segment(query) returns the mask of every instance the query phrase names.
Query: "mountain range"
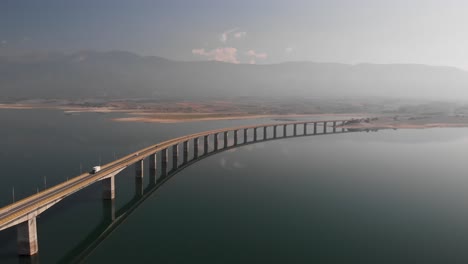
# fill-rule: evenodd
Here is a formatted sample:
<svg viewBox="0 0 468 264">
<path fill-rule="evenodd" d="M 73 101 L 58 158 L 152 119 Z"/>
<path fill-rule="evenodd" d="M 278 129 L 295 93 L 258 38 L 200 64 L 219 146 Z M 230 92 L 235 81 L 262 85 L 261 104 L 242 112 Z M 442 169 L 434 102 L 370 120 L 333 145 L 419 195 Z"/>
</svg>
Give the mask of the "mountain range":
<svg viewBox="0 0 468 264">
<path fill-rule="evenodd" d="M 358 64 L 354 65 L 334 63 L 292 62 L 264 65 L 234 64 L 211 61 L 195 61 L 191 62 L 175 61 L 153 56 L 140 56 L 133 53 L 121 51 L 100 52 L 94 51 L 83 51 L 70 54 L 58 53 L 29 54 L 18 56 L 0 56 L 0 99 L 34 99 L 125 98 L 212 98 L 238 96 L 277 96 L 322 97 L 372 96 L 400 98 L 451 99 L 468 99 L 468 72 L 456 68 L 413 64 Z"/>
</svg>

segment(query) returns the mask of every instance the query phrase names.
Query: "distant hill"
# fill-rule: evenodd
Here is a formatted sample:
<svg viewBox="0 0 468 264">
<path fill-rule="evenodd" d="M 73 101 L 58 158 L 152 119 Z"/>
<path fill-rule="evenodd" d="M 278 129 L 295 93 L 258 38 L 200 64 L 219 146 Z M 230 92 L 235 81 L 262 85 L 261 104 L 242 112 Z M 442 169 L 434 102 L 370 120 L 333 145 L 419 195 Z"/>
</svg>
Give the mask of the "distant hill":
<svg viewBox="0 0 468 264">
<path fill-rule="evenodd" d="M 152 97 L 157 98 L 174 97 L 187 98 L 239 96 L 298 96 L 305 97 L 328 96 L 386 96 L 412 98 L 453 99 L 468 99 L 468 73 L 455 68 L 408 64 L 365 64 L 351 65 L 331 63 L 296 62 L 267 65 L 232 64 L 217 62 L 177 62 L 158 57 L 143 57 L 132 53 L 119 51 L 105 52 L 84 51 L 71 54 L 52 53 L 42 54 L 34 54 L 12 57 L 0 57 L 0 99 L 28 99 L 33 98 L 54 99 L 101 98 L 131 98 Z"/>
</svg>

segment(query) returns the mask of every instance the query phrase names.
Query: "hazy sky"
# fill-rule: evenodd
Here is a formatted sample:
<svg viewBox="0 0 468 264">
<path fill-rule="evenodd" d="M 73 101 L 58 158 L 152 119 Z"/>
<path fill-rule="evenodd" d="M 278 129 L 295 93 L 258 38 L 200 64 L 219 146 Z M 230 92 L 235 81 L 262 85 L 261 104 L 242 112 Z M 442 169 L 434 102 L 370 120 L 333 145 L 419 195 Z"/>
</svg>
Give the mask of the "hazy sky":
<svg viewBox="0 0 468 264">
<path fill-rule="evenodd" d="M 98 50 L 126 50 L 145 55 L 155 55 L 177 60 L 192 60 L 213 59 L 238 63 L 273 63 L 297 60 L 352 63 L 368 62 L 375 63 L 415 63 L 456 66 L 468 70 L 468 1 L 464 0 L 320 0 L 258 0 L 220 0 L 216 1 L 200 0 L 159 0 L 101 0 L 0 0 L 0 54 L 9 54 L 31 50 L 70 51 L 93 49 Z"/>
</svg>

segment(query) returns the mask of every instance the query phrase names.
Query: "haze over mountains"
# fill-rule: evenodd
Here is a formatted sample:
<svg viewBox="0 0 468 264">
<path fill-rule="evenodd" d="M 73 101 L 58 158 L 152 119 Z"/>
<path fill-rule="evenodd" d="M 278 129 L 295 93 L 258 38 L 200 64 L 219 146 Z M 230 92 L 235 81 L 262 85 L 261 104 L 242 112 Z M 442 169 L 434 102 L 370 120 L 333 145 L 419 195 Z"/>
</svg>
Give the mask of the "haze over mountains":
<svg viewBox="0 0 468 264">
<path fill-rule="evenodd" d="M 113 98 L 179 98 L 183 99 L 237 96 L 292 96 L 309 97 L 332 96 L 372 96 L 435 99 L 468 99 L 468 72 L 450 67 L 440 67 L 410 64 L 364 64 L 352 65 L 333 63 L 295 62 L 267 65 L 232 64 L 210 61 L 189 62 L 173 61 L 158 57 L 143 57 L 132 53 L 119 51 L 105 52 L 84 51 L 71 54 L 54 53 L 27 55 L 11 57 L 0 57 L 0 100 L 43 98 L 48 99 Z"/>
</svg>

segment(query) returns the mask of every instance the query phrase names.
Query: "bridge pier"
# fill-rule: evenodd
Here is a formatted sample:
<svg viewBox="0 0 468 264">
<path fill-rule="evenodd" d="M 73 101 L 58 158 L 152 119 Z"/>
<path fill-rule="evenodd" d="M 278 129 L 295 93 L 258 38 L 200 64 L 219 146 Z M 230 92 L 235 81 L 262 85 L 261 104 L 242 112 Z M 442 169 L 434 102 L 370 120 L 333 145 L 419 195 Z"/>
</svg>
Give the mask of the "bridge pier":
<svg viewBox="0 0 468 264">
<path fill-rule="evenodd" d="M 188 154 L 189 150 L 188 141 L 184 141 L 183 144 L 183 162 L 184 164 L 187 163 L 188 159 Z"/>
<path fill-rule="evenodd" d="M 194 138 L 193 141 L 194 153 L 193 155 L 194 159 L 198 158 L 198 154 L 199 150 L 198 151 L 199 145 L 199 138 Z"/>
<path fill-rule="evenodd" d="M 149 168 L 150 172 L 153 171 L 153 172 L 156 171 L 157 167 L 157 159 L 156 154 L 151 154 L 151 156 L 150 154 L 148 158 L 149 160 Z"/>
<path fill-rule="evenodd" d="M 225 131 L 224 134 L 224 141 L 223 139 L 224 143 L 223 141 L 224 148 L 227 148 L 228 146 L 228 131 Z"/>
<path fill-rule="evenodd" d="M 204 138 L 204 154 L 206 155 L 208 153 L 209 141 L 208 135 L 205 135 Z"/>
<path fill-rule="evenodd" d="M 113 222 L 115 219 L 115 200 L 102 200 L 102 204 L 103 218 L 106 222 Z"/>
<path fill-rule="evenodd" d="M 87 181 L 83 181 L 84 185 L 79 182 L 64 182 L 67 186 L 60 189 L 43 192 L 23 203 L 13 203 L 11 208 L 3 209 L 1 213 L 0 226 L 1 230 L 12 227 L 16 224 L 17 234 L 18 255 L 34 256 L 38 253 L 37 215 L 43 212 L 64 198 L 97 181 L 101 181 L 103 187 L 102 192 L 104 208 L 103 213 L 107 216 L 106 221 L 115 219 L 115 176 L 134 161 L 135 167 L 135 196 L 143 196 L 145 190 L 143 182 L 144 172 L 144 160 L 148 154 L 149 162 L 150 186 L 160 180 L 164 181 L 167 177 L 168 155 L 168 147 L 160 150 L 161 154 L 155 152 L 158 146 L 154 146 L 134 155 L 130 155 L 114 163 L 104 165 L 105 170 L 95 175 L 91 173 L 84 176 Z M 336 124 L 341 124 L 341 132 L 352 132 L 343 127 L 350 121 L 333 120 L 323 121 L 310 121 L 303 123 L 298 122 L 265 124 L 256 126 L 247 126 L 210 131 L 166 141 L 159 146 L 172 146 L 172 169 L 171 174 L 179 168 L 179 144 L 183 143 L 183 157 L 184 165 L 188 162 L 190 139 L 193 135 L 194 157 L 198 157 L 200 135 L 204 136 L 204 153 L 209 155 L 209 140 L 212 134 L 214 138 L 215 150 L 218 150 L 219 139 L 217 134 L 224 133 L 224 148 L 228 148 L 229 131 L 234 131 L 234 147 L 239 143 L 238 133 L 240 129 L 244 129 L 244 143 L 248 143 L 248 129 L 253 129 L 253 143 L 258 142 L 258 129 L 263 128 L 263 140 L 268 140 L 268 126 L 273 127 L 273 137 L 277 139 L 277 126 L 283 126 L 283 137 L 288 138 L 287 125 L 294 125 L 294 136 L 298 136 L 297 125 L 303 125 L 303 134 L 307 135 L 308 124 L 314 125 L 313 131 L 314 135 L 321 134 L 321 129 L 317 130 L 317 126 L 323 125 L 323 134 L 340 131 Z M 156 178 L 158 162 L 157 156 L 160 155 L 161 163 L 161 179 Z M 326 126 L 332 122 L 331 130 Z"/>
<path fill-rule="evenodd" d="M 178 144 L 176 144 L 172 146 L 172 169 L 175 170 L 177 169 L 178 165 Z"/>
<path fill-rule="evenodd" d="M 216 134 L 213 134 L 214 140 L 214 151 L 218 150 L 218 133 L 214 133 Z"/>
<path fill-rule="evenodd" d="M 149 173 L 149 183 L 147 183 L 151 186 L 154 186 L 157 182 L 158 179 L 157 170 L 150 170 Z"/>
<path fill-rule="evenodd" d="M 167 172 L 168 153 L 168 148 L 161 150 L 161 174 L 165 176 Z"/>
<path fill-rule="evenodd" d="M 115 176 L 112 176 L 108 178 L 102 180 L 103 192 L 103 199 L 106 200 L 111 200 L 115 199 Z"/>
<path fill-rule="evenodd" d="M 136 178 L 135 181 L 135 196 L 138 197 L 142 197 L 144 193 L 143 179 L 141 178 Z"/>
<path fill-rule="evenodd" d="M 18 250 L 18 254 L 24 256 L 29 256 L 34 255 L 38 253 L 38 241 L 37 232 L 36 217 L 32 217 L 24 222 L 17 225 L 17 234 Z"/>
<path fill-rule="evenodd" d="M 135 170 L 136 178 L 142 179 L 144 177 L 143 168 L 144 170 L 143 164 L 143 160 L 140 160 L 135 163 Z"/>
</svg>

